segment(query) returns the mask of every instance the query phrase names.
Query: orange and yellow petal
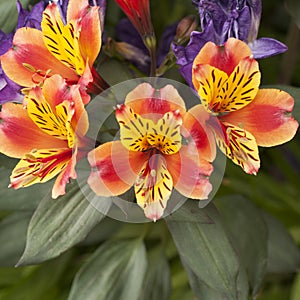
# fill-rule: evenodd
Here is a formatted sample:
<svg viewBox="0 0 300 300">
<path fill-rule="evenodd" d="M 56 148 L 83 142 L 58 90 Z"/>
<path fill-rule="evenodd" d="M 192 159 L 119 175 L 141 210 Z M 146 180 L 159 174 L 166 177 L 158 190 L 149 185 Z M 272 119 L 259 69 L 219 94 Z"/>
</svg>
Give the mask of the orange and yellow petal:
<svg viewBox="0 0 300 300">
<path fill-rule="evenodd" d="M 9 185 L 13 188 L 16 189 L 29 186 L 38 183 L 42 183 L 46 182 L 54 177 L 65 169 L 72 155 L 72 150 L 67 148 L 63 149 L 43 149 L 31 151 L 31 153 L 25 154 L 16 166 L 12 172 L 10 179 L 11 184 Z"/>
<path fill-rule="evenodd" d="M 229 76 L 233 71 L 240 61 L 244 58 L 252 55 L 251 51 L 247 44 L 237 39 L 233 38 L 229 38 L 223 46 L 219 46 L 211 42 L 206 43 L 199 53 L 196 57 L 193 63 L 193 69 L 195 65 L 208 64 L 225 72 Z"/>
<path fill-rule="evenodd" d="M 173 179 L 174 188 L 184 196 L 188 198 L 197 199 L 207 199 L 212 189 L 212 185 L 209 181 L 209 177 L 213 169 L 212 165 L 207 161 L 200 158 L 197 152 L 194 151 L 187 146 L 182 146 L 179 152 L 173 155 L 165 156 L 167 167 L 171 174 Z"/>
<path fill-rule="evenodd" d="M 69 183 L 70 179 L 76 179 L 77 175 L 75 169 L 76 161 L 77 163 L 76 157 L 77 153 L 77 149 L 76 148 L 73 152 L 72 156 L 66 166 L 60 173 L 55 181 L 55 182 L 52 189 L 52 198 L 55 199 L 60 196 L 64 195 L 66 193 L 65 188 L 66 190 L 66 184 Z"/>
<path fill-rule="evenodd" d="M 257 61 L 250 57 L 245 57 L 247 58 L 242 59 L 222 87 L 219 94 L 219 98 L 221 99 L 220 105 L 217 112 L 230 112 L 238 110 L 248 105 L 255 97 L 258 91 L 260 83 L 261 75 L 260 76 L 259 66 Z"/>
<path fill-rule="evenodd" d="M 138 114 L 134 112 L 132 108 L 123 104 L 118 106 L 116 112 L 116 117 L 118 122 L 120 126 L 120 138 L 123 145 L 127 149 L 131 151 L 144 151 L 148 150 L 150 146 L 148 142 L 147 135 L 148 131 L 155 126 L 152 120 L 143 118 Z"/>
<path fill-rule="evenodd" d="M 251 103 L 239 111 L 233 112 L 222 117 L 222 121 L 230 123 L 236 126 L 239 126 L 252 133 L 255 138 L 258 145 L 261 146 L 268 147 L 278 145 L 287 142 L 293 138 L 298 128 L 298 123 L 291 115 L 294 104 L 294 99 L 287 93 L 281 90 L 273 89 L 261 89 Z"/>
<path fill-rule="evenodd" d="M 88 179 L 88 183 L 92 189 L 97 195 L 106 197 L 119 195 L 129 190 L 134 183 L 144 163 L 148 159 L 147 154 L 140 152 L 132 152 L 127 150 L 120 141 L 116 141 L 112 142 L 109 142 L 99 146 L 88 154 L 88 159 L 92 169 L 92 171 Z"/>
<path fill-rule="evenodd" d="M 7 103 L 2 106 L 0 114 L 1 121 L 0 128 L 0 152 L 12 157 L 20 158 L 35 149 L 47 149 L 50 145 L 54 148 L 63 148 L 67 147 L 66 141 L 60 140 L 40 130 L 29 117 L 26 109 L 21 104 Z"/>
<path fill-rule="evenodd" d="M 162 154 L 158 153 L 153 153 L 149 158 L 149 160 L 145 162 L 135 182 L 134 187 L 137 203 L 144 211 L 146 217 L 154 221 L 155 221 L 161 218 L 167 205 L 167 202 L 172 192 L 173 186 L 173 182 L 172 177 L 167 168 L 166 163 Z"/>
<path fill-rule="evenodd" d="M 204 160 L 213 161 L 216 156 L 216 143 L 212 129 L 205 123 L 211 118 L 215 118 L 217 121 L 216 117 L 210 117 L 210 114 L 205 110 L 203 106 L 199 104 L 193 107 L 184 115 L 183 122 L 183 134 L 188 142 L 189 146 L 194 146 L 198 152 L 199 157 Z"/>
<path fill-rule="evenodd" d="M 174 111 L 178 110 L 183 115 L 186 109 L 184 101 L 180 95 L 175 87 L 171 85 L 167 85 L 159 90 L 155 89 L 148 83 L 142 83 L 130 92 L 126 97 L 125 101 L 125 105 L 129 106 L 137 113 L 143 116 L 151 116 L 155 120 L 159 119 L 161 116 L 170 111 Z"/>
<path fill-rule="evenodd" d="M 182 118 L 179 111 L 171 112 L 165 113 L 163 117 L 155 124 L 154 123 L 152 128 L 151 125 L 147 133 L 147 140 L 150 146 L 150 147 L 154 147 L 162 153 L 162 154 L 171 155 L 178 152 L 181 147 L 182 138 L 181 135 Z"/>
<path fill-rule="evenodd" d="M 58 60 L 68 67 L 75 71 L 78 75 L 82 75 L 84 71 L 85 66 L 85 62 L 80 51 L 79 40 L 80 31 L 81 29 L 78 20 L 73 20 L 69 22 L 65 25 L 62 20 L 60 14 L 58 7 L 55 3 L 50 3 L 44 11 L 42 20 L 41 25 L 43 35 L 43 39 L 46 46 L 49 52 Z"/>
<path fill-rule="evenodd" d="M 258 147 L 257 143 L 254 136 L 250 132 L 243 129 L 230 123 L 222 122 L 224 130 L 224 134 L 226 135 L 226 139 L 222 136 L 216 134 L 217 143 L 221 151 L 236 164 L 242 167 L 246 173 L 256 175 L 260 167 L 260 161 Z"/>
<path fill-rule="evenodd" d="M 79 78 L 75 72 L 56 59 L 48 50 L 44 44 L 42 32 L 33 28 L 24 27 L 17 30 L 14 36 L 12 48 L 3 55 L 1 57 L 1 64 L 4 71 L 8 77 L 20 85 L 27 87 L 31 87 L 41 83 L 45 80 L 45 78 L 55 74 L 61 74 L 61 76 L 71 81 L 78 81 Z"/>
<path fill-rule="evenodd" d="M 68 141 L 69 148 L 72 148 L 74 144 L 74 132 L 71 125 L 71 120 L 74 113 L 74 105 L 69 101 L 65 101 L 56 106 L 56 113 L 53 112 L 50 106 L 47 101 L 34 98 L 35 97 L 28 97 L 27 101 L 27 108 L 28 114 L 31 119 L 40 130 L 46 133 L 55 138 Z"/>
<path fill-rule="evenodd" d="M 208 112 L 214 112 L 218 111 L 222 101 L 221 92 L 223 85 L 227 82 L 228 78 L 226 73 L 216 68 L 209 65 L 198 64 L 193 66 L 192 76 L 193 84 L 199 95 L 201 100 L 201 103 Z"/>
</svg>

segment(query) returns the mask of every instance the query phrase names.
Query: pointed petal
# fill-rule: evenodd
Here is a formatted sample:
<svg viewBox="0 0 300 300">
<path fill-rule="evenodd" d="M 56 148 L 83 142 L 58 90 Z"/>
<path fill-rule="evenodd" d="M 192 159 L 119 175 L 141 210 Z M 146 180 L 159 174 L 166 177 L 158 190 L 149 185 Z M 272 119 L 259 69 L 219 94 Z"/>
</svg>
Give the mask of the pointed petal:
<svg viewBox="0 0 300 300">
<path fill-rule="evenodd" d="M 165 156 L 167 167 L 171 174 L 174 182 L 174 186 L 180 193 L 186 197 L 194 199 L 207 199 L 212 189 L 212 186 L 209 181 L 209 177 L 213 169 L 212 165 L 205 160 L 201 159 L 198 154 L 194 150 L 187 146 L 182 146 L 179 152 L 173 155 Z"/>
<path fill-rule="evenodd" d="M 85 66 L 85 62 L 81 54 L 79 46 L 79 37 L 81 28 L 76 20 L 68 22 L 66 25 L 64 25 L 60 15 L 58 7 L 55 3 L 50 3 L 47 7 L 43 13 L 43 17 L 41 25 L 42 30 L 43 34 L 43 39 L 46 46 L 49 52 L 60 61 L 68 67 L 76 71 L 78 75 L 82 75 L 84 71 Z"/>
<path fill-rule="evenodd" d="M 152 87 L 149 83 L 143 83 L 139 85 L 127 95 L 125 100 L 125 104 L 131 107 L 137 114 L 144 115 L 151 114 L 158 119 L 167 112 L 174 110 L 179 110 L 181 114 L 185 114 L 185 104 L 183 100 L 176 89 L 171 85 L 167 85 L 158 91 Z"/>
<path fill-rule="evenodd" d="M 167 155 L 171 155 L 178 152 L 181 146 L 182 137 L 181 136 L 181 132 L 182 120 L 181 115 L 177 112 L 169 112 L 164 114 L 163 118 L 158 120 L 157 124 L 153 124 L 153 127 L 150 126 L 147 136 L 148 143 L 153 147 L 157 148 L 162 153 Z"/>
<path fill-rule="evenodd" d="M 249 47 L 250 47 L 252 52 L 255 59 L 260 59 L 265 58 L 282 53 L 287 51 L 288 49 L 286 45 L 274 39 L 270 38 L 262 38 L 258 39 L 253 41 L 254 42 L 249 43 Z"/>
<path fill-rule="evenodd" d="M 246 57 L 251 56 L 251 51 L 247 44 L 237 39 L 233 38 L 229 38 L 223 46 L 218 46 L 211 42 L 206 43 L 194 60 L 193 67 L 200 64 L 208 64 L 221 70 L 228 74 L 228 77 L 232 73 L 234 69 L 242 59 Z"/>
<path fill-rule="evenodd" d="M 92 169 L 92 171 L 88 179 L 88 183 L 92 189 L 97 195 L 109 197 L 110 196 L 120 195 L 130 189 L 133 185 L 147 157 L 146 153 L 140 152 L 133 152 L 129 151 L 122 145 L 120 141 L 116 141 L 114 142 L 109 142 L 99 146 L 88 154 L 88 159 Z"/>
<path fill-rule="evenodd" d="M 49 52 L 44 44 L 42 32 L 36 29 L 24 27 L 17 30 L 14 36 L 13 47 L 3 55 L 1 57 L 1 64 L 3 69 L 7 76 L 21 86 L 31 87 L 44 81 L 45 77 L 57 74 L 59 74 L 63 77 L 71 81 L 78 81 L 78 77 L 74 71 L 63 64 L 59 61 Z"/>
<path fill-rule="evenodd" d="M 205 65 L 194 65 L 192 76 L 194 86 L 198 93 L 201 99 L 201 103 L 207 111 L 216 111 L 219 107 L 222 100 L 220 96 L 220 92 L 223 85 L 227 81 L 228 77 L 226 73 L 216 68 L 207 64 Z"/>
<path fill-rule="evenodd" d="M 120 138 L 123 145 L 127 149 L 131 151 L 143 151 L 147 150 L 150 146 L 147 139 L 147 131 L 155 126 L 152 120 L 143 118 L 138 114 L 133 111 L 132 108 L 123 104 L 118 106 L 116 112 L 116 117 L 118 122 L 120 126 Z"/>
<path fill-rule="evenodd" d="M 68 149 L 43 149 L 32 152 L 24 155 L 23 157 L 14 169 L 10 178 L 11 182 L 10 186 L 15 189 L 32 185 L 38 183 L 42 183 L 46 182 L 54 177 L 65 169 L 72 155 L 72 150 L 67 148 Z"/>
<path fill-rule="evenodd" d="M 255 97 L 258 91 L 261 77 L 257 61 L 249 57 L 245 57 L 247 58 L 242 59 L 229 77 L 226 83 L 224 83 L 221 89 L 219 96 L 221 100 L 220 106 L 218 110 L 220 112 L 228 112 L 237 110 L 249 104 Z"/>
<path fill-rule="evenodd" d="M 153 154 L 144 164 L 134 185 L 135 193 L 138 205 L 143 208 L 145 213 L 146 217 L 155 221 L 161 218 L 165 209 L 167 205 L 167 202 L 170 197 L 173 187 L 173 182 L 172 177 L 167 168 L 164 158 L 161 154 Z"/>
<path fill-rule="evenodd" d="M 298 123 L 291 115 L 294 104 L 294 99 L 287 93 L 283 91 L 274 89 L 261 89 L 253 101 L 249 105 L 238 111 L 226 115 L 222 117 L 222 121 L 224 121 L 240 127 L 252 133 L 255 138 L 258 145 L 266 147 L 278 145 L 287 142 L 293 138 L 298 128 Z"/>
<path fill-rule="evenodd" d="M 23 157 L 26 153 L 30 153 L 34 149 L 47 149 L 50 145 L 54 148 L 63 148 L 67 147 L 66 141 L 57 139 L 41 131 L 28 116 L 26 108 L 25 110 L 21 104 L 8 103 L 3 105 L 0 115 L 1 119 L 0 130 L 0 152 L 6 155 L 19 158 Z"/>
<path fill-rule="evenodd" d="M 210 161 L 210 162 L 214 160 L 216 156 L 216 145 L 214 135 L 210 127 L 205 123 L 210 117 L 209 113 L 200 104 L 193 107 L 184 115 L 183 123 L 184 133 L 183 134 L 188 141 L 188 144 L 195 146 L 198 152 L 200 158 L 206 160 Z"/>
<path fill-rule="evenodd" d="M 77 148 L 72 155 L 64 170 L 62 170 L 55 181 L 55 182 L 52 189 L 52 198 L 55 199 L 59 196 L 63 195 L 66 193 L 65 188 L 66 188 L 66 184 L 69 183 L 70 179 L 76 179 L 77 175 L 75 170 L 76 160 Z"/>
<path fill-rule="evenodd" d="M 221 151 L 236 164 L 242 167 L 246 173 L 256 175 L 259 169 L 260 165 L 260 161 L 258 147 L 254 136 L 249 132 L 237 126 L 224 122 L 222 122 L 226 136 L 227 141 L 221 136 L 216 134 L 217 143 Z"/>
</svg>

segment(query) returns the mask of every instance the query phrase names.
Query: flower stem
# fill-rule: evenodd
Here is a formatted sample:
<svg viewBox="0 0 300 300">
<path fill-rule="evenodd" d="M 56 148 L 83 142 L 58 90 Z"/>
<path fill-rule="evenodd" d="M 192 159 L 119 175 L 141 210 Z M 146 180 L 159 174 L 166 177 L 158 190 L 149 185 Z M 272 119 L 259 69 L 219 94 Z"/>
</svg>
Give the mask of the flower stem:
<svg viewBox="0 0 300 300">
<path fill-rule="evenodd" d="M 156 52 L 154 47 L 153 47 L 150 49 L 149 50 L 151 62 L 150 75 L 150 77 L 155 77 L 156 75 Z"/>
</svg>

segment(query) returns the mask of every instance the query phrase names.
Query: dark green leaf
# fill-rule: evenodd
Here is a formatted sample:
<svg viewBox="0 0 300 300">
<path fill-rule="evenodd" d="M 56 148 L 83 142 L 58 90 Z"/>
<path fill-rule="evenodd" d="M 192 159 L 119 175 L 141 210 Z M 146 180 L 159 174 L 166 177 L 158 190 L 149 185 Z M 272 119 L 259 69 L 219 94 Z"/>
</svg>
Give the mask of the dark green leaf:
<svg viewBox="0 0 300 300">
<path fill-rule="evenodd" d="M 156 299 L 164 300 L 168 300 L 169 298 L 171 287 L 171 281 L 169 265 L 165 255 L 162 248 L 158 247 L 151 251 L 148 255 L 148 266 L 143 284 L 143 285 L 139 299 L 142 300 L 158 300 Z"/>
<path fill-rule="evenodd" d="M 187 264 L 183 262 L 183 263 L 188 275 L 190 284 L 194 292 L 198 299 L 206 300 L 210 300 L 223 299 L 223 293 L 209 286 L 199 279 Z M 249 287 L 248 285 L 247 276 L 244 269 L 241 269 L 241 271 L 238 275 L 237 284 L 237 299 L 242 300 L 247 300 L 248 298 L 248 291 Z"/>
<path fill-rule="evenodd" d="M 94 226 L 101 221 L 104 216 L 89 203 L 77 185 L 74 185 L 66 194 L 66 195 L 55 200 L 51 199 L 50 195 L 42 200 L 34 214 L 28 228 L 26 248 L 23 255 L 18 264 L 19 265 L 33 264 L 41 262 L 57 256 L 79 242 L 82 241 Z M 108 211 L 110 205 L 106 200 L 97 205 L 102 205 L 102 211 Z"/>
<path fill-rule="evenodd" d="M 213 221 L 213 224 L 206 224 L 194 222 L 181 222 L 173 221 L 176 214 L 180 214 L 180 210 L 173 213 L 173 220 L 168 217 L 166 219 L 168 226 L 178 250 L 181 257 L 188 266 L 199 279 L 211 288 L 213 288 L 223 295 L 223 299 L 229 299 L 231 300 L 238 299 L 237 282 L 237 276 L 239 272 L 239 264 L 237 256 L 223 228 L 220 215 L 212 204 L 202 209 Z M 199 208 L 199 221 L 203 213 Z"/>
<path fill-rule="evenodd" d="M 0 28 L 5 32 L 11 32 L 15 28 L 17 21 L 17 16 L 16 1 L 6 0 L 1 0 L 0 5 L 1 16 L 0 23 Z M 30 0 L 20 0 L 20 1 L 25 8 L 27 7 L 30 2 Z"/>
<path fill-rule="evenodd" d="M 223 219 L 230 236 L 240 258 L 241 263 L 247 272 L 252 291 L 253 296 L 255 296 L 259 290 L 261 284 L 267 267 L 267 238 L 268 234 L 266 225 L 259 209 L 255 207 L 252 203 L 241 196 L 237 195 L 223 197 L 218 199 L 214 202 L 220 210 Z"/>
<path fill-rule="evenodd" d="M 94 300 L 108 300 L 123 299 L 138 300 L 147 266 L 147 263 L 145 247 L 141 239 L 135 239 L 133 240 L 119 240 L 109 241 L 102 245 L 98 249 L 81 269 L 76 276 L 71 289 L 68 300 L 80 300 L 85 299 Z"/>
<path fill-rule="evenodd" d="M 17 212 L 7 217 L 0 222 L 0 266 L 13 266 L 17 263 L 21 256 L 24 250 L 26 241 L 26 235 L 27 227 L 29 223 L 32 213 L 30 212 Z"/>
<path fill-rule="evenodd" d="M 292 238 L 282 223 L 281 223 L 270 215 L 266 213 L 263 213 L 264 218 L 266 223 L 268 227 L 269 234 L 268 241 L 268 262 L 267 271 L 271 273 L 282 273 L 295 272 L 299 270 L 300 262 L 300 255 L 299 250 L 297 246 Z"/>
<path fill-rule="evenodd" d="M 51 188 L 53 184 L 53 181 L 48 182 L 41 184 L 37 184 L 23 189 L 13 190 L 12 188 L 8 188 L 9 182 L 9 178 L 11 174 L 12 168 L 11 170 L 1 167 L 0 170 L 0 210 L 34 210 L 38 204 Z"/>
</svg>

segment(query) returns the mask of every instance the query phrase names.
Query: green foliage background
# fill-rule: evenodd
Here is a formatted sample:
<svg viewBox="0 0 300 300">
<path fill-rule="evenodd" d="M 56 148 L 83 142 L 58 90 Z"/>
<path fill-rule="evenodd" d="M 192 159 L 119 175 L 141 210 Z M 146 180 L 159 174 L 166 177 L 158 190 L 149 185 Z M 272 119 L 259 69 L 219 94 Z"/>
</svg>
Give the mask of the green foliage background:
<svg viewBox="0 0 300 300">
<path fill-rule="evenodd" d="M 104 217 L 89 205 L 75 183 L 70 184 L 68 195 L 54 202 L 46 191 L 50 189 L 51 183 L 16 191 L 7 189 L 10 171 L 15 164 L 14 160 L 1 156 L 0 177 L 0 300 L 112 299 L 160 299 L 183 300 L 187 299 L 220 300 L 225 299 L 300 300 L 300 278 L 298 274 L 300 262 L 300 141 L 298 133 L 293 141 L 285 145 L 261 150 L 262 168 L 257 176 L 246 175 L 238 168 L 228 161 L 223 183 L 212 204 L 199 211 L 195 202 L 189 201 L 179 210 L 167 218 L 156 223 L 138 224 L 123 223 Z M 269 36 L 288 44 L 290 50 L 285 54 L 260 61 L 263 78 L 262 84 L 266 86 L 275 85 L 290 92 L 295 98 L 295 118 L 300 121 L 300 5 L 297 0 L 263 0 L 263 12 L 259 36 Z M 151 1 L 152 17 L 157 35 L 161 35 L 164 27 L 189 14 L 198 14 L 189 0 Z M 106 80 L 112 85 L 132 77 L 125 63 L 102 53 L 98 66 Z M 16 12 L 14 1 L 2 0 L 0 4 L 0 28 L 7 32 L 13 30 L 16 20 Z M 108 36 L 115 36 L 115 26 L 122 14 L 113 1 L 109 1 L 105 26 Z M 171 79 L 182 80 L 174 67 L 165 75 Z M 34 1 L 23 0 L 25 8 Z"/>
</svg>

